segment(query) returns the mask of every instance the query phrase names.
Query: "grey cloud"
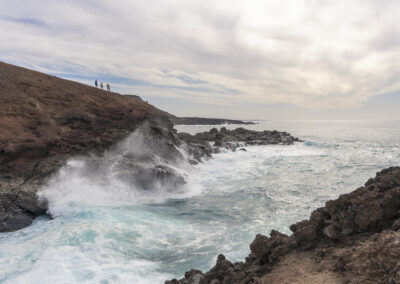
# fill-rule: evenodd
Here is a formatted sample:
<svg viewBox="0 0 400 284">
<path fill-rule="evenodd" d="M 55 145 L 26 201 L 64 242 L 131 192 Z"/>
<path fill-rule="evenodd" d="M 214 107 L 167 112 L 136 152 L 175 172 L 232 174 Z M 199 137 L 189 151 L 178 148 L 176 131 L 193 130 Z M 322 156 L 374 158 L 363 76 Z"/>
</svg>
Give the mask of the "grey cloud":
<svg viewBox="0 0 400 284">
<path fill-rule="evenodd" d="M 395 1 L 366 1 L 358 0 L 329 2 L 325 1 L 250 1 L 154 1 L 150 2 L 121 0 L 117 1 L 53 1 L 45 0 L 19 1 L 3 0 L 0 4 L 0 24 L 6 28 L 0 29 L 0 37 L 9 39 L 0 46 L 1 57 L 16 63 L 50 69 L 54 72 L 61 72 L 63 67 L 78 74 L 101 73 L 151 82 L 148 87 L 139 90 L 151 96 L 160 96 L 160 92 L 169 97 L 187 97 L 195 100 L 240 106 L 243 102 L 253 101 L 261 104 L 284 103 L 293 103 L 300 107 L 317 108 L 334 106 L 347 108 L 358 107 L 375 95 L 400 89 L 400 84 L 396 79 L 400 73 L 397 56 L 399 48 L 397 20 L 400 15 L 400 5 Z M 235 95 L 233 100 L 226 99 L 230 95 Z"/>
</svg>

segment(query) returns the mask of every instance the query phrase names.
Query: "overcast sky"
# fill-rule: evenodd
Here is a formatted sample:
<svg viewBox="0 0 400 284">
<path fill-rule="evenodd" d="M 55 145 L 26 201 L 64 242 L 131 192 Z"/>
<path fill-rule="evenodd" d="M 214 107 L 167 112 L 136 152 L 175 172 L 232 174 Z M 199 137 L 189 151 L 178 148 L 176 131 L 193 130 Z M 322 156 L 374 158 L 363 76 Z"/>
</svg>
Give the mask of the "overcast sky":
<svg viewBox="0 0 400 284">
<path fill-rule="evenodd" d="M 90 84 L 96 79 L 110 83 L 113 90 L 123 93 L 138 94 L 157 106 L 178 115 L 184 115 L 249 119 L 400 119 L 400 0 L 346 0 L 342 1 L 310 0 L 262 0 L 258 1 L 172 0 L 149 1 L 119 0 L 107 1 L 1 0 L 0 5 L 0 60 Z"/>
</svg>

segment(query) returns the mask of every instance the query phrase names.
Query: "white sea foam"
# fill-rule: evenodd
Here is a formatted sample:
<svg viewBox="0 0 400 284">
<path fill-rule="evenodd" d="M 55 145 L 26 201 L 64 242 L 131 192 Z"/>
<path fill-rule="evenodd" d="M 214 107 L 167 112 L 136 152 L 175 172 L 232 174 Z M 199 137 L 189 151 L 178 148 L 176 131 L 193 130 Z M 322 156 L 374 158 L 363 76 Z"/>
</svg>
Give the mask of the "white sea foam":
<svg viewBox="0 0 400 284">
<path fill-rule="evenodd" d="M 105 251 L 100 250 L 93 252 L 70 246 L 61 246 L 46 249 L 34 263 L 29 270 L 20 274 L 16 277 L 6 281 L 5 284 L 31 284 L 76 283 L 141 283 L 146 284 L 161 283 L 173 275 L 164 273 L 157 273 L 158 264 L 155 262 L 131 259 L 127 260 L 125 259 L 117 260 L 115 255 L 109 254 Z M 93 253 L 97 254 L 96 256 L 90 255 Z"/>
<path fill-rule="evenodd" d="M 189 183 L 171 192 L 166 190 L 160 185 L 155 184 L 155 187 L 150 190 L 145 190 L 138 188 L 134 185 L 125 183 L 118 178 L 116 174 L 111 172 L 108 176 L 87 175 L 83 170 L 86 160 L 77 160 L 71 159 L 58 173 L 49 183 L 45 188 L 38 193 L 39 197 L 48 201 L 49 207 L 49 211 L 52 216 L 70 215 L 85 211 L 91 210 L 95 207 L 112 207 L 135 204 L 158 203 L 164 202 L 169 198 L 183 198 L 192 196 L 197 194 L 202 191 L 199 186 L 194 183 Z M 190 181 L 189 176 L 186 180 Z"/>
<path fill-rule="evenodd" d="M 312 210 L 342 193 L 354 190 L 380 169 L 397 164 L 400 159 L 398 132 L 389 130 L 348 129 L 341 126 L 309 125 L 268 124 L 250 126 L 256 128 L 287 130 L 308 141 L 290 146 L 257 146 L 247 147 L 247 151 L 228 152 L 215 155 L 213 159 L 193 167 L 174 166 L 188 176 L 188 185 L 175 193 L 159 188 L 147 192 L 121 182 L 115 170 L 118 157 L 135 147 L 141 151 L 144 144 L 140 142 L 126 142 L 117 155 L 110 153 L 105 155 L 108 159 L 104 166 L 107 174 L 99 176 L 87 170 L 90 162 L 86 159 L 73 159 L 66 165 L 41 193 L 43 197 L 48 198 L 51 212 L 56 218 L 50 221 L 40 218 L 31 226 L 16 232 L 0 234 L 0 283 L 162 283 L 167 279 L 181 276 L 191 268 L 208 269 L 214 264 L 217 253 L 223 253 L 233 261 L 242 260 L 249 252 L 248 245 L 257 233 L 268 234 L 272 228 L 289 234 L 289 225 L 308 217 Z"/>
<path fill-rule="evenodd" d="M 41 190 L 38 194 L 41 199 L 48 201 L 49 207 L 49 212 L 53 217 L 71 215 L 84 211 L 89 211 L 96 207 L 112 207 L 137 204 L 160 203 L 165 201 L 170 198 L 187 198 L 201 193 L 201 187 L 191 179 L 187 172 L 191 170 L 191 166 L 183 160 L 174 161 L 174 164 L 168 162 L 169 167 L 182 176 L 186 178 L 187 183 L 172 191 L 168 190 L 164 187 L 156 180 L 152 181 L 153 185 L 151 189 L 143 189 L 134 184 L 125 182 L 119 175 L 121 170 L 118 167 L 118 163 L 127 155 L 152 155 L 153 163 L 162 165 L 167 163 L 162 158 L 156 155 L 158 149 L 150 149 L 143 138 L 144 132 L 141 130 L 135 132 L 126 139 L 120 143 L 111 151 L 105 153 L 103 157 L 85 157 L 70 159 L 65 166 L 61 168 L 58 172 L 51 180 L 47 186 Z M 185 159 L 185 152 L 179 149 L 180 152 Z"/>
</svg>

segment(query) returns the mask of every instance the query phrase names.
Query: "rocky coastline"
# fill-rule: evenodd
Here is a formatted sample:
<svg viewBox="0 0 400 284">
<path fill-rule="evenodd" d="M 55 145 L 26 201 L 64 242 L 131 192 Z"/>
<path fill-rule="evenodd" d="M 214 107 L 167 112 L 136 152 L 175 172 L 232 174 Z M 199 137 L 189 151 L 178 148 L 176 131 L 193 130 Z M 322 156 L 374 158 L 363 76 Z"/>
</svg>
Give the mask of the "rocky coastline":
<svg viewBox="0 0 400 284">
<path fill-rule="evenodd" d="M 38 198 L 37 193 L 72 157 L 80 157 L 85 160 L 84 172 L 102 177 L 111 164 L 118 174 L 117 178 L 127 184 L 147 191 L 159 186 L 167 190 L 173 190 L 185 184 L 185 175 L 179 172 L 179 164 L 184 163 L 195 164 L 202 162 L 223 151 L 246 151 L 246 147 L 256 145 L 290 145 L 301 140 L 285 132 L 273 131 L 254 131 L 241 128 L 229 130 L 224 127 L 196 134 L 178 133 L 173 127 L 175 123 L 171 115 L 158 109 L 136 97 L 123 96 L 52 76 L 0 62 L 0 232 L 14 231 L 29 226 L 36 217 L 47 214 L 48 204 Z M 400 167 L 384 169 L 357 190 L 327 202 L 325 206 L 312 212 L 310 219 L 293 224 L 290 228 L 293 233 L 288 236 L 273 230 L 269 237 L 258 234 L 250 246 L 250 255 L 242 262 L 232 263 L 220 254 L 215 267 L 204 273 L 195 269 L 188 271 L 182 279 L 167 280 L 167 284 L 268 283 L 400 283 Z"/>
<path fill-rule="evenodd" d="M 272 230 L 270 236 L 258 235 L 250 245 L 250 255 L 242 262 L 233 263 L 226 259 L 223 255 L 219 255 L 215 266 L 205 273 L 194 269 L 186 273 L 183 279 L 166 281 L 165 284 L 182 284 L 255 283 L 259 284 L 274 283 L 400 283 L 400 167 L 394 167 L 380 171 L 375 177 L 368 180 L 365 185 L 348 194 L 341 195 L 338 199 L 328 201 L 325 206 L 312 212 L 309 220 L 299 222 L 290 226 L 293 235 L 289 236 Z"/>
<path fill-rule="evenodd" d="M 156 185 L 172 189 L 185 183 L 185 177 L 176 171 L 176 164 L 183 163 L 195 164 L 209 158 L 224 149 L 235 151 L 239 146 L 262 144 L 290 144 L 298 140 L 288 134 L 275 131 L 258 133 L 240 128 L 234 131 L 212 129 L 208 132 L 193 136 L 185 133 L 177 133 L 173 126 L 172 115 L 158 109 L 136 97 L 120 95 L 34 71 L 0 62 L 0 97 L 1 101 L 0 142 L 0 232 L 14 231 L 30 225 L 35 217 L 46 214 L 48 206 L 46 201 L 37 199 L 37 193 L 71 157 L 85 156 L 87 172 L 103 173 L 105 168 L 98 165 L 108 165 L 112 155 L 117 156 L 118 178 L 132 186 L 147 190 Z M 121 152 L 122 143 L 134 143 L 135 147 Z"/>
<path fill-rule="evenodd" d="M 13 231 L 30 225 L 35 217 L 46 214 L 47 204 L 38 200 L 36 194 L 39 189 L 72 157 L 82 155 L 102 155 L 106 149 L 110 149 L 114 144 L 126 138 L 141 125 L 145 122 L 155 125 L 165 122 L 169 128 L 171 124 L 163 112 L 137 98 L 123 96 L 116 93 L 109 92 L 72 81 L 62 79 L 42 73 L 0 62 L 0 232 Z"/>
</svg>

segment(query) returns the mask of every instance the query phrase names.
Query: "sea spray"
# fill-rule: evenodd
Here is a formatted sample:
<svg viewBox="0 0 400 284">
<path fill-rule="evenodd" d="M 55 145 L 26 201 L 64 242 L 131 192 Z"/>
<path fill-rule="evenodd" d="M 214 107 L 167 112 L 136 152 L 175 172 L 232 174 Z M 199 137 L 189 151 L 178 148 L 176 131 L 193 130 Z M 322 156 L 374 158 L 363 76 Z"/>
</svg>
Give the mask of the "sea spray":
<svg viewBox="0 0 400 284">
<path fill-rule="evenodd" d="M 176 194 L 170 191 L 142 190 L 125 183 L 127 192 L 121 185 L 121 194 L 116 194 L 113 182 L 118 181 L 118 170 L 112 178 L 92 176 L 92 172 L 84 169 L 93 167 L 86 158 L 73 159 L 64 169 L 66 174 L 57 181 L 57 175 L 52 182 L 63 189 L 65 181 L 74 183 L 72 198 L 68 193 L 47 197 L 55 203 L 59 203 L 60 211 L 54 210 L 55 218 L 51 220 L 39 218 L 31 226 L 19 231 L 0 235 L 0 282 L 17 283 L 118 283 L 162 283 L 167 279 L 183 276 L 184 272 L 192 268 L 207 270 L 214 265 L 217 254 L 223 252 L 231 261 L 242 261 L 249 253 L 248 246 L 257 233 L 268 234 L 272 228 L 289 234 L 289 225 L 309 217 L 310 212 L 328 200 L 355 189 L 381 169 L 397 163 L 400 158 L 398 130 L 348 128 L 340 125 L 334 127 L 297 124 L 288 129 L 286 124 L 262 124 L 250 127 L 270 127 L 274 129 L 285 129 L 311 143 L 297 143 L 291 146 L 261 146 L 247 147 L 247 152 L 241 151 L 216 154 L 213 159 L 192 167 L 184 164 L 173 166 L 186 173 L 187 189 L 179 189 Z M 84 195 L 84 183 L 91 187 L 91 195 Z M 115 163 L 95 163 L 96 167 L 119 164 Z M 131 191 L 140 196 L 128 197 Z M 74 182 L 73 173 L 79 177 Z"/>
<path fill-rule="evenodd" d="M 114 206 L 163 202 L 169 198 L 180 198 L 190 196 L 193 188 L 194 192 L 199 188 L 193 180 L 188 184 L 190 178 L 188 174 L 192 167 L 186 161 L 186 153 L 181 149 L 175 146 L 179 155 L 167 160 L 169 153 L 165 155 L 166 150 L 163 141 L 149 141 L 148 125 L 144 125 L 110 150 L 104 152 L 101 156 L 95 155 L 70 159 L 38 194 L 39 198 L 48 201 L 49 213 L 54 217 L 66 214 L 70 215 L 77 211 L 86 211 L 98 206 Z"/>
</svg>

